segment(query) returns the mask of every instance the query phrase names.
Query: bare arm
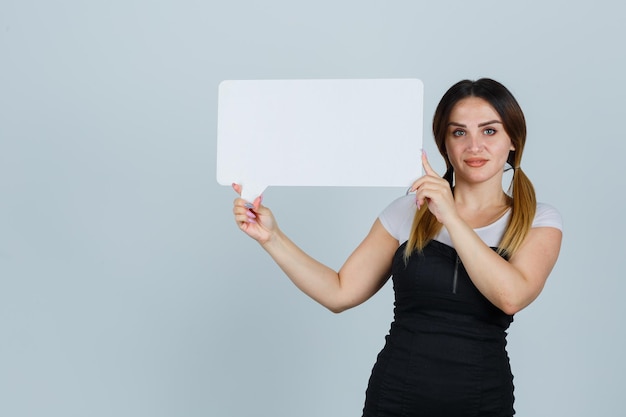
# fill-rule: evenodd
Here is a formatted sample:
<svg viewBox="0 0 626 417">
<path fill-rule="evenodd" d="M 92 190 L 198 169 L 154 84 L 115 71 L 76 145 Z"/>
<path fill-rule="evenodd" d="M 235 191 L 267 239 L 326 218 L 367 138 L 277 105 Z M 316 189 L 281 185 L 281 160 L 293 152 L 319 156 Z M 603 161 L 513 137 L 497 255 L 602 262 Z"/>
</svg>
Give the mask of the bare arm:
<svg viewBox="0 0 626 417">
<path fill-rule="evenodd" d="M 448 222 L 446 225 L 458 254 L 474 284 L 485 297 L 507 314 L 514 314 L 526 307 L 540 294 L 551 271 L 556 262 L 560 248 L 562 235 L 560 230 L 550 227 L 534 228 L 530 230 L 523 244 L 509 261 L 505 260 L 485 244 L 465 222 L 458 218 Z"/>
<path fill-rule="evenodd" d="M 423 163 L 426 175 L 417 180 L 413 187 L 416 191 L 416 199 L 421 205 L 428 201 L 428 208 L 447 229 L 457 252 L 473 283 L 486 298 L 507 314 L 514 314 L 529 305 L 541 292 L 549 275 L 555 264 L 560 250 L 562 234 L 560 230 L 550 227 L 534 228 L 530 230 L 521 247 L 508 261 L 504 259 L 487 246 L 474 231 L 457 213 L 451 191 L 447 181 L 438 176 L 431 168 L 425 156 L 423 156 Z"/>
<path fill-rule="evenodd" d="M 245 207 L 246 202 L 240 198 L 235 200 L 234 209 L 235 219 L 241 230 L 259 242 L 262 246 L 297 287 L 312 298 L 330 310 L 337 313 L 358 305 L 367 300 L 381 288 L 389 277 L 393 256 L 398 247 L 398 241 L 390 235 L 377 219 L 367 236 L 348 258 L 342 268 L 337 272 L 316 260 L 304 252 L 279 229 L 270 210 L 256 200 L 253 208 Z"/>
</svg>

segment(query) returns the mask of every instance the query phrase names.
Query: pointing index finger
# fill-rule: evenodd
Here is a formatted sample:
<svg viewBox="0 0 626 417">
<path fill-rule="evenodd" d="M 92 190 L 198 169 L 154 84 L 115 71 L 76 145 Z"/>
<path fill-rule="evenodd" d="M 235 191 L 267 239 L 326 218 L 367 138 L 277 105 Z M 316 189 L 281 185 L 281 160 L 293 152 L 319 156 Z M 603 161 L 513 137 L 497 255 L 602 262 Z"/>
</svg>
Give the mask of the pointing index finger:
<svg viewBox="0 0 626 417">
<path fill-rule="evenodd" d="M 437 174 L 432 168 L 429 163 L 427 155 L 425 150 L 423 148 L 422 151 L 422 163 L 424 170 L 427 175 L 438 176 Z"/>
</svg>

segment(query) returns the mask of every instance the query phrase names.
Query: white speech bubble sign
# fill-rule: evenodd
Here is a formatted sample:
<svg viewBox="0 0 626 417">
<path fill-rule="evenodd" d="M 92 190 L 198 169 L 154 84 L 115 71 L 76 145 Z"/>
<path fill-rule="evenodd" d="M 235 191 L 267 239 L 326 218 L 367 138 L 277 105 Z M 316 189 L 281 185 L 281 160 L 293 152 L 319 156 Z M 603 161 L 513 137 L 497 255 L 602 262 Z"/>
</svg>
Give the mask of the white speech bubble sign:
<svg viewBox="0 0 626 417">
<path fill-rule="evenodd" d="M 336 186 L 407 187 L 421 173 L 420 152 L 422 145 L 423 119 L 423 83 L 418 79 L 319 79 L 315 80 L 228 80 L 220 83 L 218 97 L 217 168 L 217 182 L 223 185 L 242 184 L 242 198 L 252 201 L 269 186 Z"/>
</svg>

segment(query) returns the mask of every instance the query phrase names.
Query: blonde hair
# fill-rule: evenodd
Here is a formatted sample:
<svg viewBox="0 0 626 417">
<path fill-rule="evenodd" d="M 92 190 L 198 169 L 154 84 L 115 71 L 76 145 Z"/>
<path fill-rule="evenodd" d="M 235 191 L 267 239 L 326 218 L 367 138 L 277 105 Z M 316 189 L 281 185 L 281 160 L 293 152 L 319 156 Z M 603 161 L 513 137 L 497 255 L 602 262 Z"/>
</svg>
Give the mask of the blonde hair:
<svg viewBox="0 0 626 417">
<path fill-rule="evenodd" d="M 515 150 L 510 151 L 507 163 L 513 168 L 513 176 L 509 190 L 510 196 L 511 216 L 498 250 L 499 255 L 509 258 L 519 249 L 532 225 L 536 209 L 536 198 L 533 185 L 520 167 L 526 136 L 526 125 L 524 115 L 517 101 L 506 87 L 491 79 L 483 78 L 475 81 L 464 80 L 457 83 L 446 92 L 437 106 L 433 120 L 433 132 L 436 144 L 445 161 L 447 170 L 443 177 L 453 189 L 454 170 L 447 155 L 445 141 L 450 114 L 457 102 L 468 97 L 478 97 L 488 102 L 501 117 L 504 129 L 511 140 Z M 404 257 L 406 261 L 416 251 L 421 251 L 439 232 L 443 226 L 428 209 L 426 203 L 415 213 L 412 229 L 405 250 Z"/>
</svg>

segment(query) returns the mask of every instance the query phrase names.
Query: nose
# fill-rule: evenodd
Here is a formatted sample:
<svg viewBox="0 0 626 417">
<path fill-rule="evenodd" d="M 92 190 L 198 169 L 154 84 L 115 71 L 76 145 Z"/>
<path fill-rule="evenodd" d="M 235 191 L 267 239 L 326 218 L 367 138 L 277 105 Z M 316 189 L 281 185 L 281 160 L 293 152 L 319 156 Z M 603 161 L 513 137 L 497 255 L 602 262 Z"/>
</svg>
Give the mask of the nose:
<svg viewBox="0 0 626 417">
<path fill-rule="evenodd" d="M 468 134 L 467 137 L 467 142 L 468 150 L 475 153 L 482 151 L 483 147 L 484 147 L 484 143 L 482 139 L 479 134 Z"/>
</svg>

